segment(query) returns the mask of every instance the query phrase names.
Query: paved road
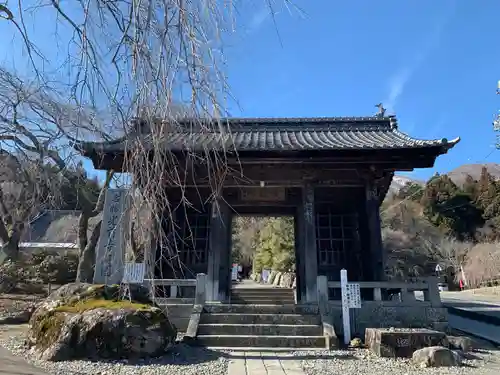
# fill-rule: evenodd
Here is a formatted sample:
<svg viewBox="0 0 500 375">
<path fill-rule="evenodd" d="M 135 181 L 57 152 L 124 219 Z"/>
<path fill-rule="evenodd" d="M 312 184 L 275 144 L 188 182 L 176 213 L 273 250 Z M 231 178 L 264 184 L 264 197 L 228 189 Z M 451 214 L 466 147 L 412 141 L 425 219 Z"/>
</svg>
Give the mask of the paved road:
<svg viewBox="0 0 500 375">
<path fill-rule="evenodd" d="M 48 373 L 43 370 L 32 365 L 28 363 L 21 357 L 15 356 L 5 349 L 0 346 L 0 375 L 48 375 Z"/>
<path fill-rule="evenodd" d="M 272 352 L 265 352 L 252 351 L 248 352 L 232 352 L 230 355 L 230 359 L 228 371 L 228 375 L 305 375 L 300 363 L 300 361 L 288 353 Z"/>
<path fill-rule="evenodd" d="M 444 305 L 449 308 L 449 323 L 450 327 L 478 336 L 498 344 L 500 344 L 500 296 L 496 295 L 485 295 L 474 293 L 470 291 L 464 291 L 462 292 L 441 292 L 441 299 Z"/>
<path fill-rule="evenodd" d="M 449 314 L 448 319 L 449 325 L 453 328 L 465 332 L 469 333 L 476 336 L 487 340 L 500 345 L 500 326 L 497 326 L 474 320 L 469 319 L 459 316 L 453 314 Z"/>
</svg>

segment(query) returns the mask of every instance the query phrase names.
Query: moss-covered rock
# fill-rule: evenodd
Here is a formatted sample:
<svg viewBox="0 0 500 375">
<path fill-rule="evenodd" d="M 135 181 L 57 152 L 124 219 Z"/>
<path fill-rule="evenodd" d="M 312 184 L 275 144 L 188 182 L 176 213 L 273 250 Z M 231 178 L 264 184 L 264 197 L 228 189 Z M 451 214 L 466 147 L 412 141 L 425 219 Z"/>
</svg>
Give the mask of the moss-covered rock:
<svg viewBox="0 0 500 375">
<path fill-rule="evenodd" d="M 57 361 L 80 358 L 123 358 L 157 356 L 163 354 L 175 341 L 177 332 L 162 309 L 154 305 L 149 299 L 147 290 L 139 286 L 132 287 L 130 300 L 120 299 L 119 286 L 110 286 L 75 283 L 63 286 L 38 305 L 30 320 L 29 342 L 34 348 L 39 357 L 43 359 Z"/>
</svg>

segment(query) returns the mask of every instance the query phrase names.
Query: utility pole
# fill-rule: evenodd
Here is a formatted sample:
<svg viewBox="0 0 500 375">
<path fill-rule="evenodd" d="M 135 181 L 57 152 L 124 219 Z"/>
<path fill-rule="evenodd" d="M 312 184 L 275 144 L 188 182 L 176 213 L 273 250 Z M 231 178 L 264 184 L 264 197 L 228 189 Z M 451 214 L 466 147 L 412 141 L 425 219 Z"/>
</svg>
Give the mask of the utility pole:
<svg viewBox="0 0 500 375">
<path fill-rule="evenodd" d="M 496 115 L 495 119 L 493 122 L 493 127 L 495 132 L 500 133 L 500 110 L 499 110 Z M 500 79 L 497 83 L 497 87 L 496 92 L 497 95 L 500 95 Z M 500 135 L 497 135 L 496 146 L 498 148 L 500 148 Z"/>
</svg>

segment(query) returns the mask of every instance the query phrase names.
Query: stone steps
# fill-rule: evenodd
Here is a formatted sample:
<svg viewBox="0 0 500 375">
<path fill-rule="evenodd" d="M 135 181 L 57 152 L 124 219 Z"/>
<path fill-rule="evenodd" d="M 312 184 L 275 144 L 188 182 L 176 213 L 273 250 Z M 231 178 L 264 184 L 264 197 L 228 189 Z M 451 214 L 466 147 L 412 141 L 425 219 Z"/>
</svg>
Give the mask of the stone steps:
<svg viewBox="0 0 500 375">
<path fill-rule="evenodd" d="M 320 336 L 323 334 L 322 329 L 319 325 L 279 324 L 237 324 L 216 323 L 212 324 L 200 324 L 198 327 L 198 335 L 232 335 L 255 336 L 271 336 L 275 335 L 280 336 Z"/>
<path fill-rule="evenodd" d="M 290 336 L 268 335 L 197 335 L 197 343 L 202 346 L 211 347 L 239 348 L 243 347 L 264 348 L 274 347 L 279 348 L 298 348 L 302 347 L 317 348 L 326 348 L 326 338 L 323 336 Z"/>
<path fill-rule="evenodd" d="M 306 304 L 302 305 L 288 304 L 260 304 L 256 305 L 252 304 L 221 304 L 216 303 L 212 304 L 206 304 L 204 307 L 205 312 L 210 313 L 224 313 L 247 314 L 319 314 L 319 309 L 317 305 L 310 305 Z"/>
<path fill-rule="evenodd" d="M 320 325 L 321 321 L 319 315 L 315 314 L 304 315 L 296 314 L 252 314 L 244 313 L 246 314 L 236 313 L 210 313 L 210 314 L 201 314 L 200 324 L 216 324 L 219 322 L 224 322 L 228 324 L 280 324 L 287 325 L 291 324 L 306 325 Z"/>
<path fill-rule="evenodd" d="M 249 304 L 254 305 L 277 304 L 283 304 L 281 305 L 293 304 L 295 303 L 295 299 L 278 298 L 273 301 L 259 297 L 250 298 L 246 297 L 247 298 L 232 298 L 231 300 L 231 304 Z"/>
<path fill-rule="evenodd" d="M 237 348 L 278 348 L 285 349 L 310 348 L 322 349 L 326 348 L 329 341 L 323 334 L 323 329 L 317 305 L 295 305 L 294 290 L 289 288 L 261 288 L 236 288 L 231 291 L 231 304 L 225 304 L 214 303 L 205 305 L 204 310 L 200 317 L 197 334 L 197 344 L 208 347 Z"/>
<path fill-rule="evenodd" d="M 262 288 L 258 289 L 242 288 L 232 289 L 231 294 L 231 303 L 235 303 L 235 301 L 247 301 L 250 303 L 255 302 L 253 303 L 269 301 L 271 303 L 295 303 L 295 290 L 290 288 Z"/>
</svg>

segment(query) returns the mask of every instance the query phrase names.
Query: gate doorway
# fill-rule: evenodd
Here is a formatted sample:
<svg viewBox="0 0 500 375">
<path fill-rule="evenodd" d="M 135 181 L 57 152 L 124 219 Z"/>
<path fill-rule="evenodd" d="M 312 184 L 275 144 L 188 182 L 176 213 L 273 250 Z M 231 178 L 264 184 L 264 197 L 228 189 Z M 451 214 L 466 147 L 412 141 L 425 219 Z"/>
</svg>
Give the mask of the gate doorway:
<svg viewBox="0 0 500 375">
<path fill-rule="evenodd" d="M 232 286 L 243 280 L 248 280 L 252 273 L 262 274 L 263 271 L 275 271 L 295 274 L 296 267 L 297 251 L 295 231 L 295 217 L 291 215 L 233 215 L 232 222 L 231 264 L 241 266 L 240 270 L 236 281 L 233 272 L 232 279 Z"/>
<path fill-rule="evenodd" d="M 284 206 L 266 206 L 260 205 L 252 206 L 243 205 L 235 207 L 231 218 L 231 250 L 228 255 L 230 265 L 237 264 L 242 264 L 242 271 L 238 280 L 247 280 L 252 273 L 262 273 L 263 269 L 291 273 L 299 291 L 300 278 L 297 271 L 300 263 L 298 230 L 298 210 L 296 205 Z M 231 268 L 228 273 L 229 285 L 229 291 L 241 281 L 233 281 L 231 275 Z"/>
</svg>

